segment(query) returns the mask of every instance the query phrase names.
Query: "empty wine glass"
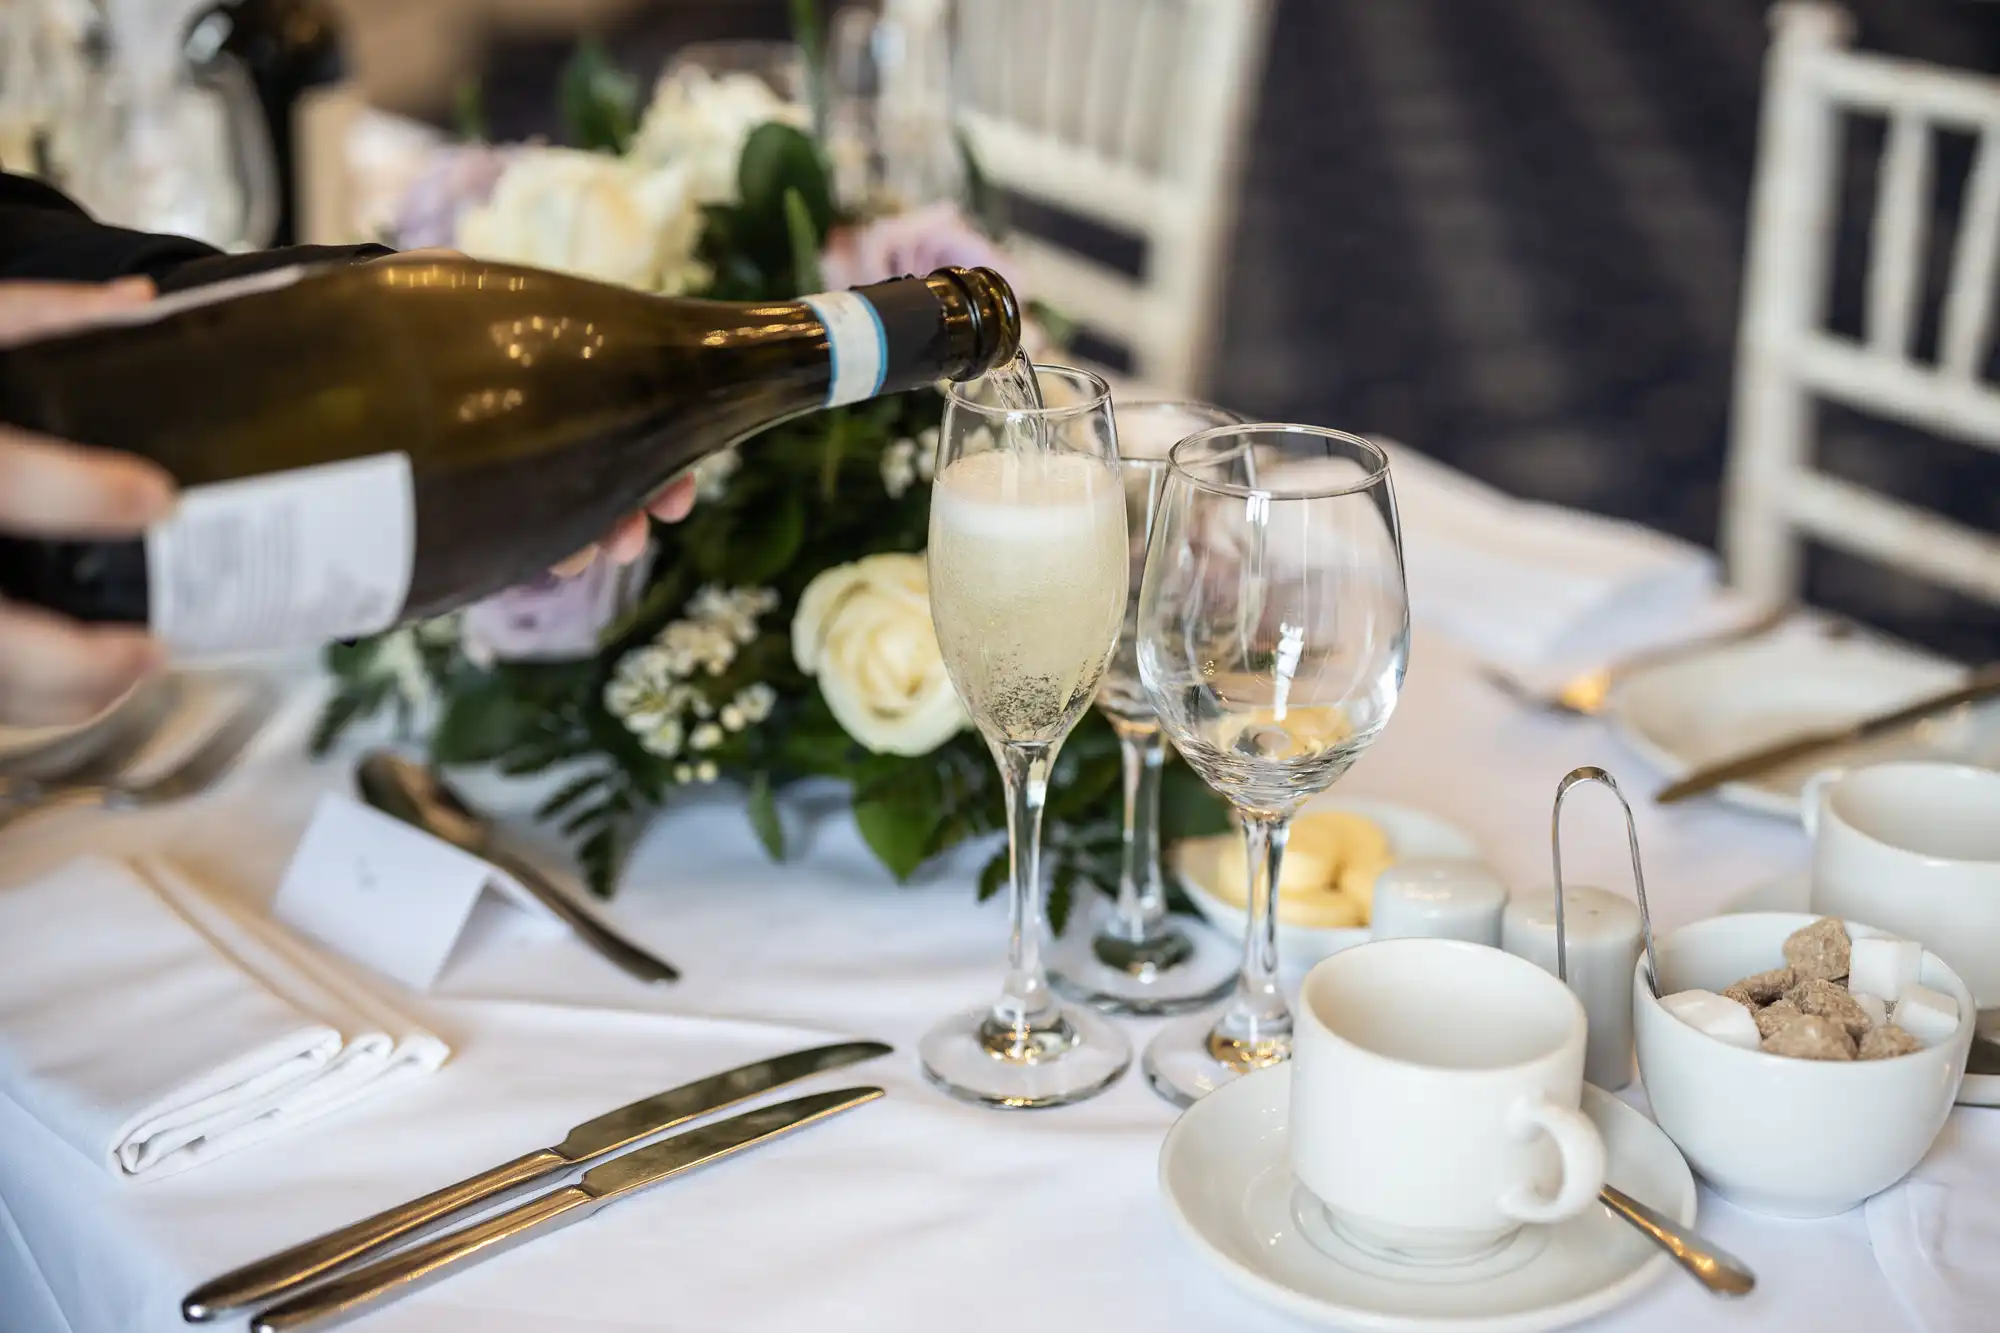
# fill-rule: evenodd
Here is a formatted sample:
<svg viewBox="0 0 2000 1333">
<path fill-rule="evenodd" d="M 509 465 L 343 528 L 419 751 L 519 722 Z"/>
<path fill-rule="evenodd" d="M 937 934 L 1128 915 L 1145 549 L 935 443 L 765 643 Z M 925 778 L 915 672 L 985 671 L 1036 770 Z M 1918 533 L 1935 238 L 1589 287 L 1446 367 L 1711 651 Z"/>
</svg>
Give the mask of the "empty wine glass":
<svg viewBox="0 0 2000 1333">
<path fill-rule="evenodd" d="M 1006 787 L 1012 882 L 1008 971 L 1001 996 L 992 1004 L 947 1019 L 921 1039 L 920 1056 L 927 1077 L 956 1096 L 992 1105 L 1021 1108 L 1057 1105 L 1090 1097 L 1115 1081 L 1130 1064 L 1131 1046 L 1116 1028 L 1091 1010 L 1062 1007 L 1050 989 L 1042 958 L 1047 929 L 1038 862 L 1041 824 L 1049 776 L 1061 744 L 1093 699 L 1118 638 L 1128 596 L 1126 518 L 1108 386 L 1094 374 L 1018 361 L 1018 380 L 1004 372 L 949 389 L 932 498 L 928 560 L 932 617 L 950 680 L 992 751 Z"/>
<path fill-rule="evenodd" d="M 1243 418 L 1207 403 L 1163 402 L 1116 403 L 1115 410 L 1129 539 L 1129 603 L 1116 654 L 1099 690 L 1097 705 L 1119 737 L 1123 774 L 1124 815 L 1120 875 L 1115 902 L 1084 928 L 1072 928 L 1054 947 L 1054 982 L 1064 993 L 1109 1011 L 1142 1015 L 1171 1015 L 1211 1003 L 1233 982 L 1236 950 L 1211 929 L 1187 929 L 1169 919 L 1160 860 L 1160 779 L 1170 748 L 1137 674 L 1136 622 L 1149 533 L 1161 501 L 1171 448 L 1183 438 L 1210 427 L 1241 422 Z"/>
<path fill-rule="evenodd" d="M 1137 631 L 1139 675 L 1162 725 L 1184 758 L 1236 810 L 1245 831 L 1249 886 L 1243 960 L 1233 995 L 1218 1013 L 1189 1015 L 1163 1029 L 1145 1051 L 1144 1068 L 1153 1088 L 1183 1106 L 1239 1075 L 1290 1058 L 1293 1022 L 1277 979 L 1276 892 L 1290 823 L 1296 811 L 1350 768 L 1387 723 L 1400 692 L 1407 660 L 1409 623 L 1399 526 L 1386 454 L 1358 436 L 1306 426 L 1254 424 L 1217 427 L 1191 437 L 1174 447 L 1142 585 Z"/>
</svg>

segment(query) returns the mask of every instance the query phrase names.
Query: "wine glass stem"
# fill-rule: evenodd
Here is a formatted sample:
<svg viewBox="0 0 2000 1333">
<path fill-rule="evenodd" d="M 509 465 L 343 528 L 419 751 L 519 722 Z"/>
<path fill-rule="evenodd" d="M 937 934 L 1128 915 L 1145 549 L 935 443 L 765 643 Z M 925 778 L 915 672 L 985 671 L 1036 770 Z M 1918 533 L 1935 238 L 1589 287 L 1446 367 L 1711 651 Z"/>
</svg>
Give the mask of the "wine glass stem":
<svg viewBox="0 0 2000 1333">
<path fill-rule="evenodd" d="M 1053 1027 L 1060 1016 L 1041 956 L 1046 935 L 1046 919 L 1039 866 L 1041 831 L 1048 779 L 1057 748 L 1052 745 L 997 744 L 993 747 L 1003 776 L 1007 805 L 1011 884 L 1008 970 L 1002 995 L 993 1008 L 992 1022 L 1020 1036 Z"/>
<path fill-rule="evenodd" d="M 1122 756 L 1124 812 L 1121 871 L 1115 915 L 1106 927 L 1109 934 L 1124 942 L 1137 944 L 1152 940 L 1166 914 L 1164 885 L 1161 877 L 1159 825 L 1160 788 L 1166 745 L 1158 728 L 1133 728 L 1114 725 L 1118 733 Z"/>
<path fill-rule="evenodd" d="M 1252 1068 L 1289 1058 L 1293 1018 L 1280 990 L 1276 934 L 1278 886 L 1291 817 L 1244 814 L 1250 888 L 1243 960 L 1234 994 L 1210 1035 L 1211 1051 L 1233 1067 Z"/>
</svg>

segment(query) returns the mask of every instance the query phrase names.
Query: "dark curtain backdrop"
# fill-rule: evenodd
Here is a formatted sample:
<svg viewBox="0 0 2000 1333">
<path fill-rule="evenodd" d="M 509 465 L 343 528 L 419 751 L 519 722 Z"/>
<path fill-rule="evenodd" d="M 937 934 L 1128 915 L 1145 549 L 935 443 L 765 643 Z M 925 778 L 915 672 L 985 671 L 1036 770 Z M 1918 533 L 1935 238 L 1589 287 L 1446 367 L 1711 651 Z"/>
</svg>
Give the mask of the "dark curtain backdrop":
<svg viewBox="0 0 2000 1333">
<path fill-rule="evenodd" d="M 1402 439 L 1515 493 L 1633 518 L 1704 543 L 1715 539 L 1768 0 L 1280 0 L 1235 239 L 1214 397 L 1256 415 L 1327 423 Z M 1986 529 L 2000 529 L 2000 458 L 1844 411 L 1823 416 L 1821 456 L 1839 471 Z M 2000 612 L 1823 551 L 1812 560 L 1811 597 L 1968 660 L 2000 657 Z M 2000 3 L 1995 0 L 1848 0 L 1865 48 L 2000 74 Z M 784 34 L 784 6 L 772 0 L 678 1 L 606 33 L 615 54 L 648 75 L 683 40 Z M 563 51 L 554 44 L 499 49 L 487 93 L 499 134 L 550 132 L 550 88 Z M 1851 136 L 1835 322 L 1854 327 L 1881 127 L 1858 121 Z M 1940 155 L 1937 190 L 1948 236 L 1971 145 L 1947 139 Z"/>
</svg>

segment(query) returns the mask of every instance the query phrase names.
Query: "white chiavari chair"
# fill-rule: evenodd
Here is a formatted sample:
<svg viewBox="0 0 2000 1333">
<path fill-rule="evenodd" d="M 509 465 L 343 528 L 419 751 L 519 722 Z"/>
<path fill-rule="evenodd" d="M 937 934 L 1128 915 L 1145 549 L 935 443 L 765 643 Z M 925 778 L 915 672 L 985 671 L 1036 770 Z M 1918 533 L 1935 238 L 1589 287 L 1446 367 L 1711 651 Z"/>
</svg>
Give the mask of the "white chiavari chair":
<svg viewBox="0 0 2000 1333">
<path fill-rule="evenodd" d="M 2000 387 L 1984 374 L 1994 338 L 1996 260 L 2000 260 L 2000 80 L 1848 50 L 1852 29 L 1844 10 L 1795 0 L 1775 6 L 1752 207 L 1722 542 L 1733 582 L 1760 602 L 1777 602 L 1799 591 L 1803 540 L 1811 538 L 1984 601 L 2000 603 L 2000 540 L 1815 468 L 1813 459 L 1814 405 L 1824 399 L 1983 448 L 2000 452 Z M 1887 130 L 1870 229 L 1863 337 L 1842 337 L 1825 328 L 1838 210 L 1843 122 L 1848 114 L 1884 118 Z M 1971 133 L 1978 145 L 1955 230 L 1935 364 L 1912 353 L 1933 213 L 1933 166 L 1939 129 Z"/>
<path fill-rule="evenodd" d="M 952 46 L 958 118 L 987 177 L 1012 192 L 1144 242 L 1143 269 L 1138 278 L 1046 241 L 1017 234 L 1013 241 L 1029 287 L 1091 330 L 1130 349 L 1134 375 L 1156 391 L 1196 395 L 1219 316 L 1221 281 L 1244 133 L 1254 110 L 1269 18 L 1269 0 L 957 0 Z"/>
</svg>

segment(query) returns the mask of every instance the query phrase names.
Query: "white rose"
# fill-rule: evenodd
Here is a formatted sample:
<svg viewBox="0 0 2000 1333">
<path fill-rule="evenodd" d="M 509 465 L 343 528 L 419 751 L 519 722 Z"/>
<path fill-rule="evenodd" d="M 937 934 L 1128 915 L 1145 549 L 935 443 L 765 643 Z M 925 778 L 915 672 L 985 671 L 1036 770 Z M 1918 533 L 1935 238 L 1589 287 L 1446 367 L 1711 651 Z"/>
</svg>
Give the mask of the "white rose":
<svg viewBox="0 0 2000 1333">
<path fill-rule="evenodd" d="M 630 154 L 634 160 L 658 166 L 672 166 L 686 171 L 695 199 L 702 204 L 728 204 L 738 200 L 738 166 L 746 140 L 756 128 L 775 121 L 804 130 L 811 126 L 809 108 L 781 99 L 763 79 L 745 72 L 714 76 L 699 68 L 688 68 L 662 79 L 636 133 Z"/>
<path fill-rule="evenodd" d="M 624 159 L 566 149 L 523 149 L 506 168 L 487 203 L 466 213 L 459 222 L 458 247 L 475 257 L 534 266 L 646 290 L 676 293 L 702 280 L 693 256 L 703 221 L 683 170 L 640 166 Z"/>
<path fill-rule="evenodd" d="M 917 757 L 930 752 L 968 725 L 968 719 L 946 673 L 930 615 L 927 570 L 922 555 L 881 554 L 823 571 L 804 590 L 792 628 L 794 656 L 801 670 L 816 677 L 832 712 L 851 737 L 873 752 Z"/>
</svg>

